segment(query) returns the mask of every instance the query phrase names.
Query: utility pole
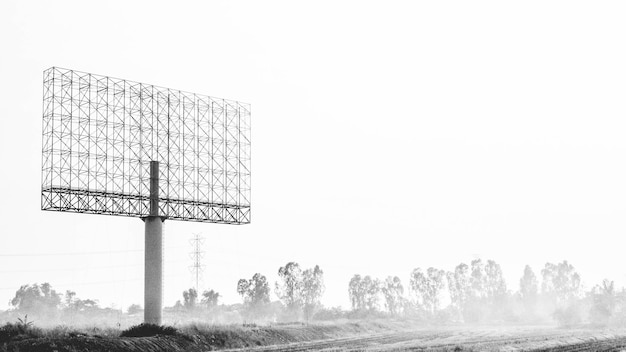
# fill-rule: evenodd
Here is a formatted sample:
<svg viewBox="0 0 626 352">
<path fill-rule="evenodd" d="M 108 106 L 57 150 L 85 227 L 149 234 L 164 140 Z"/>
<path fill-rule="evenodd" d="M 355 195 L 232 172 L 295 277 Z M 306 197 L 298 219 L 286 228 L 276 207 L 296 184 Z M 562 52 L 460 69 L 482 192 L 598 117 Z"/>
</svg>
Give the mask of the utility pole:
<svg viewBox="0 0 626 352">
<path fill-rule="evenodd" d="M 205 238 L 198 233 L 194 233 L 193 237 L 190 241 L 192 248 L 192 252 L 190 252 L 190 256 L 192 260 L 192 266 L 190 266 L 190 270 L 194 276 L 195 282 L 195 289 L 199 296 L 200 295 L 199 288 L 199 283 L 201 279 L 204 269 L 205 265 L 201 263 L 205 252 L 202 250 Z"/>
</svg>

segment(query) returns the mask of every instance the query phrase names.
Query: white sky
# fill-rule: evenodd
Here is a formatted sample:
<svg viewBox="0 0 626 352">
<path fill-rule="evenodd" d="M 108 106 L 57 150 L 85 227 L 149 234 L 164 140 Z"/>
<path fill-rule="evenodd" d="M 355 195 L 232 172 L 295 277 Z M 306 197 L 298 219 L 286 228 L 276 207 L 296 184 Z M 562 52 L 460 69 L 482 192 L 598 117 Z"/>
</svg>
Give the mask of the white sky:
<svg viewBox="0 0 626 352">
<path fill-rule="evenodd" d="M 608 277 L 625 286 L 626 270 L 623 264 L 626 200 L 626 3 L 617 1 L 497 1 L 352 1 L 249 1 L 175 2 L 1 1 L 0 6 L 0 215 L 0 302 L 7 302 L 22 283 L 49 282 L 58 290 L 74 289 L 80 298 L 98 298 L 103 305 L 123 306 L 143 302 L 143 224 L 139 219 L 41 211 L 39 198 L 43 69 L 59 66 L 252 103 L 253 146 L 253 223 L 247 227 L 166 221 L 165 303 L 171 306 L 192 283 L 188 242 L 194 232 L 206 236 L 205 286 L 219 290 L 225 303 L 237 303 L 236 282 L 261 271 L 273 284 L 279 267 L 292 260 L 307 268 L 318 263 L 325 272 L 327 290 L 323 304 L 348 306 L 347 284 L 352 274 L 399 275 L 406 285 L 412 268 L 434 266 L 449 270 L 476 257 L 491 258 L 502 264 L 510 289 L 516 289 L 526 263 L 538 273 L 545 262 L 567 259 L 580 271 L 587 288 Z M 92 255 L 35 255 L 85 252 Z"/>
</svg>

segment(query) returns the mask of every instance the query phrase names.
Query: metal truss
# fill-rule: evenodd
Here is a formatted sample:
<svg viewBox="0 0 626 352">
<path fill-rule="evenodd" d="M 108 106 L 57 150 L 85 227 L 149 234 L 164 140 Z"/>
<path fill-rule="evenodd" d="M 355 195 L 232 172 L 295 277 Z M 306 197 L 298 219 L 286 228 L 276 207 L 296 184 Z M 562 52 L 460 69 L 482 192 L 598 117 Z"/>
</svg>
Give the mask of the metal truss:
<svg viewBox="0 0 626 352">
<path fill-rule="evenodd" d="M 46 210 L 142 217 L 149 216 L 149 161 L 160 161 L 160 214 L 170 219 L 235 224 L 250 223 L 250 104 L 222 99 L 120 79 L 53 67 L 44 72 L 42 175 L 42 209 Z"/>
</svg>

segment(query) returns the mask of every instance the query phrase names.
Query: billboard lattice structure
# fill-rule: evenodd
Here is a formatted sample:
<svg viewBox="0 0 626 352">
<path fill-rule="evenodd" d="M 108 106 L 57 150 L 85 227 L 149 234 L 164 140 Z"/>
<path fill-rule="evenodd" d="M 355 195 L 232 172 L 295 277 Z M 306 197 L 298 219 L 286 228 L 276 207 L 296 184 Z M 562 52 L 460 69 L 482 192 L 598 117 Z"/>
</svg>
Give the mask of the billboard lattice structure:
<svg viewBox="0 0 626 352">
<path fill-rule="evenodd" d="M 149 216 L 150 198 L 150 161 L 159 161 L 159 213 L 168 219 L 235 224 L 250 223 L 250 104 L 217 98 L 120 79 L 53 67 L 44 72 L 42 177 L 41 208 L 47 210 L 143 217 Z"/>
</svg>

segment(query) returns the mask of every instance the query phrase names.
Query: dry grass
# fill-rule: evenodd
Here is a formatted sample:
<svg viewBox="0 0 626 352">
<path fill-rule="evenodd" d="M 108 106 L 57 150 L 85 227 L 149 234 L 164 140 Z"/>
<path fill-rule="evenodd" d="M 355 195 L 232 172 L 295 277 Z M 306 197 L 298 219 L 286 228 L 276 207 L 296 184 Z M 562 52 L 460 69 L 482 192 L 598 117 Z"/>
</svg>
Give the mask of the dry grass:
<svg viewBox="0 0 626 352">
<path fill-rule="evenodd" d="M 50 328 L 40 328 L 30 325 L 26 327 L 15 328 L 16 324 L 6 324 L 12 326 L 9 330 L 19 332 L 10 334 L 0 345 L 17 347 L 21 350 L 30 351 L 50 345 L 60 344 L 82 349 L 99 351 L 99 346 L 106 346 L 115 350 L 129 344 L 141 349 L 145 344 L 150 345 L 156 342 L 167 345 L 171 349 L 211 349 L 243 348 L 308 342 L 354 336 L 364 336 L 369 334 L 396 330 L 400 327 L 406 328 L 406 324 L 388 321 L 382 322 L 361 322 L 325 323 L 307 325 L 299 323 L 272 325 L 220 325 L 201 323 L 194 323 L 173 327 L 160 327 L 149 334 L 123 334 L 119 328 L 88 326 L 77 327 L 62 325 Z M 144 330 L 140 324 L 126 331 Z M 176 331 L 174 335 L 159 333 L 161 330 Z M 152 336 L 159 335 L 155 341 Z"/>
</svg>

